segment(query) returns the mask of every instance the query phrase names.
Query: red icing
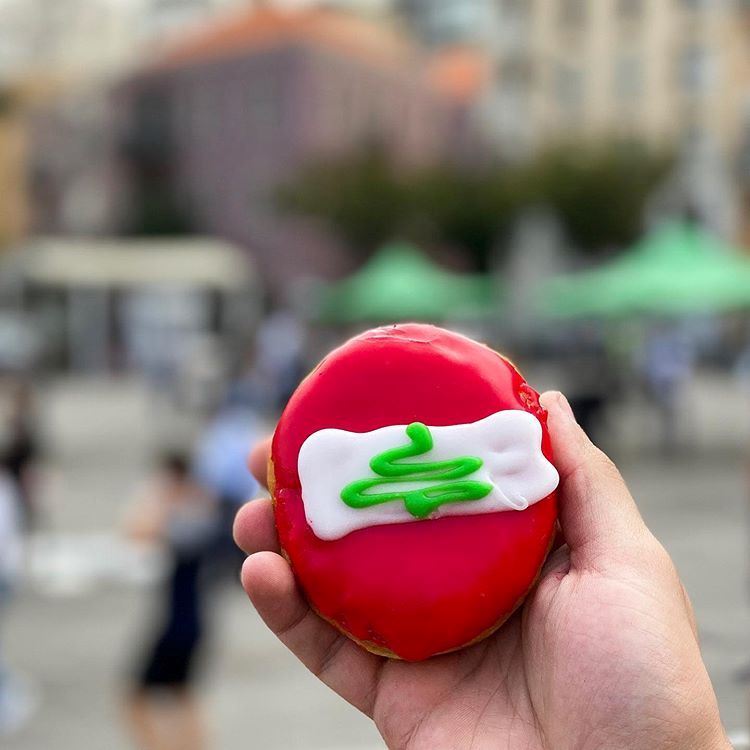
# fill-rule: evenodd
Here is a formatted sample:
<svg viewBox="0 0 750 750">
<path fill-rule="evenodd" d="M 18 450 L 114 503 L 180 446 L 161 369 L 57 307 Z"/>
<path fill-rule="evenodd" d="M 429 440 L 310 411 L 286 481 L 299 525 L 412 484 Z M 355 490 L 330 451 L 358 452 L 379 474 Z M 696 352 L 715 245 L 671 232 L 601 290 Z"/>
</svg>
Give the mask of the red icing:
<svg viewBox="0 0 750 750">
<path fill-rule="evenodd" d="M 353 339 L 329 355 L 297 389 L 279 421 L 272 447 L 275 484 L 275 516 L 281 544 L 290 559 L 298 581 L 313 606 L 351 636 L 383 646 L 406 660 L 418 660 L 465 645 L 508 616 L 517 606 L 534 581 L 549 549 L 556 519 L 556 493 L 525 510 L 459 517 L 361 529 L 333 542 L 317 539 L 306 522 L 297 470 L 298 450 L 309 435 L 325 427 L 364 432 L 388 425 L 419 421 L 435 426 L 474 422 L 503 409 L 523 409 L 536 415 L 543 423 L 543 452 L 551 459 L 549 439 L 538 397 L 509 362 L 491 350 L 464 337 L 431 326 L 412 324 L 373 330 Z"/>
</svg>

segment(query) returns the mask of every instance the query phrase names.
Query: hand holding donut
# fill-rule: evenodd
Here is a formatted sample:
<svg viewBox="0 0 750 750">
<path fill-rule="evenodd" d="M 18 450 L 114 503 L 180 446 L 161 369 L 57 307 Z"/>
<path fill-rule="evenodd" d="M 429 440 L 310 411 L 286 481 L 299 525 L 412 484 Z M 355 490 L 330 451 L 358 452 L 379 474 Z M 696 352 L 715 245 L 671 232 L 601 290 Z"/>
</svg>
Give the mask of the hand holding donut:
<svg viewBox="0 0 750 750">
<path fill-rule="evenodd" d="M 664 748 L 707 750 L 730 748 L 720 721 L 715 696 L 700 654 L 691 606 L 670 558 L 645 525 L 619 473 L 609 459 L 592 445 L 575 421 L 565 398 L 552 392 L 542 397 L 559 479 L 560 522 L 565 543 L 551 554 L 535 587 L 520 610 L 492 636 L 468 648 L 415 664 L 370 654 L 314 613 L 300 592 L 288 563 L 280 554 L 270 499 L 251 501 L 238 515 L 235 533 L 239 544 L 249 555 L 242 572 L 243 586 L 267 625 L 294 654 L 329 687 L 373 719 L 390 748 L 510 748 L 628 750 Z M 257 478 L 264 479 L 269 442 L 255 448 L 250 461 Z"/>
</svg>

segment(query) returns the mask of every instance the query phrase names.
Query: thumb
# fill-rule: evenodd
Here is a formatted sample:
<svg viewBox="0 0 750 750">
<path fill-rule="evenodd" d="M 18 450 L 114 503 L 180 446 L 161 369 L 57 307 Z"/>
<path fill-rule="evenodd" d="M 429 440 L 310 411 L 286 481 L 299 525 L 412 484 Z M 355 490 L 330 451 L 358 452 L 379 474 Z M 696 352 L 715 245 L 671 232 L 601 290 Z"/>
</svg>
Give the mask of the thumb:
<svg viewBox="0 0 750 750">
<path fill-rule="evenodd" d="M 571 552 L 571 565 L 601 567 L 604 562 L 624 556 L 632 557 L 640 542 L 648 533 L 639 511 L 619 472 L 611 460 L 592 443 L 575 420 L 572 410 L 566 398 L 559 392 L 547 392 L 540 397 L 540 402 L 548 413 L 547 424 L 551 440 L 554 463 L 560 475 L 559 496 L 561 525 L 563 534 Z"/>
</svg>

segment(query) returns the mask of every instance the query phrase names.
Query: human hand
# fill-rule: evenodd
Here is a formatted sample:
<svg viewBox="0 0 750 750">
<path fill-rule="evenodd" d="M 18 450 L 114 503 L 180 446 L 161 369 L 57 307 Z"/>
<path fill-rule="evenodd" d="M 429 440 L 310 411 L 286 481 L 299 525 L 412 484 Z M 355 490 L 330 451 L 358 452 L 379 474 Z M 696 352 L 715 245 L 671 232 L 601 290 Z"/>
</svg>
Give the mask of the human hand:
<svg viewBox="0 0 750 750">
<path fill-rule="evenodd" d="M 322 681 L 373 720 L 388 746 L 400 750 L 452 750 L 498 748 L 513 750 L 710 750 L 731 748 L 721 725 L 716 699 L 700 653 L 692 608 L 670 557 L 647 528 L 615 465 L 588 440 L 574 419 L 568 403 L 559 393 L 542 395 L 560 480 L 559 497 L 563 544 L 547 560 L 538 583 L 518 612 L 491 637 L 466 649 L 418 663 L 390 660 L 368 653 L 315 614 L 299 592 L 290 567 L 279 551 L 270 499 L 252 501 L 239 512 L 235 526 L 236 542 L 250 555 L 241 570 L 244 588 L 269 628 Z M 269 442 L 255 448 L 250 462 L 256 476 L 264 481 Z"/>
</svg>

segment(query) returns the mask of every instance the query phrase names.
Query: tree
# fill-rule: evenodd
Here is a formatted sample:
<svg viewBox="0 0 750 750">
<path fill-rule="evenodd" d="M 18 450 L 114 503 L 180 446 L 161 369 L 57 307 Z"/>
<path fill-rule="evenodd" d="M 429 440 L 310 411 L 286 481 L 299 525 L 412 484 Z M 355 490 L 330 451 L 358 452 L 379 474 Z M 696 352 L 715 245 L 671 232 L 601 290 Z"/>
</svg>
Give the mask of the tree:
<svg viewBox="0 0 750 750">
<path fill-rule="evenodd" d="M 673 161 L 665 154 L 654 155 L 641 146 L 608 142 L 592 146 L 577 144 L 561 145 L 541 155 L 526 171 L 528 194 L 553 208 L 559 217 L 572 244 L 581 250 L 594 253 L 608 247 L 628 245 L 641 233 L 644 208 L 649 195 L 659 182 L 665 178 Z"/>
<path fill-rule="evenodd" d="M 645 203 L 654 187 L 666 175 L 672 160 L 637 146 L 605 142 L 595 145 L 563 144 L 544 152 L 530 162 L 513 167 L 489 163 L 486 167 L 471 170 L 450 163 L 424 170 L 399 170 L 381 150 L 371 148 L 332 163 L 311 165 L 280 192 L 280 204 L 285 210 L 316 216 L 327 222 L 356 253 L 366 256 L 383 243 L 397 236 L 427 244 L 450 244 L 468 255 L 477 270 L 486 270 L 492 250 L 520 212 L 533 205 L 548 205 L 557 213 L 573 245 L 592 253 L 631 242 L 639 233 Z"/>
<path fill-rule="evenodd" d="M 316 216 L 327 221 L 332 227 L 355 252 L 366 255 L 398 234 L 407 223 L 410 215 L 410 193 L 402 178 L 380 149 L 370 147 L 361 152 L 336 161 L 312 165 L 303 171 L 296 180 L 282 188 L 279 194 L 280 204 L 284 210 Z"/>
<path fill-rule="evenodd" d="M 487 270 L 492 251 L 498 240 L 509 227 L 518 209 L 520 194 L 514 192 L 512 182 L 507 174 L 494 168 L 471 173 L 448 166 L 439 168 L 414 175 L 409 183 L 410 195 L 415 218 L 415 224 L 428 232 L 424 239 L 429 243 L 446 243 L 462 250 L 469 255 L 475 268 L 482 271 Z"/>
</svg>

